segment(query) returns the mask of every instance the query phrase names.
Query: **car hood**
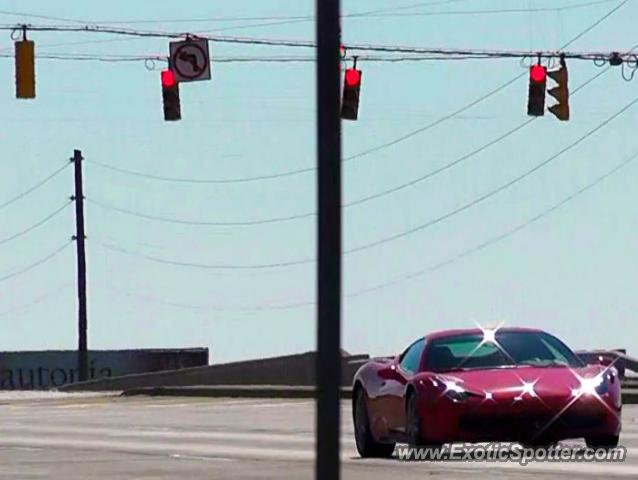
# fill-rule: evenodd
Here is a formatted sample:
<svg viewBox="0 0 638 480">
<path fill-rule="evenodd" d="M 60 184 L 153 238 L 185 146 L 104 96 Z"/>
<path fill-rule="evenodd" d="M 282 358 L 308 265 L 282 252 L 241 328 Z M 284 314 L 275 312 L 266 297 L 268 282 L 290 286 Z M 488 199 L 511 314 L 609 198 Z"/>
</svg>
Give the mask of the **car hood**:
<svg viewBox="0 0 638 480">
<path fill-rule="evenodd" d="M 596 377 L 604 371 L 604 367 L 596 365 L 576 368 L 564 367 L 529 367 L 525 366 L 506 368 L 501 368 L 460 371 L 438 374 L 436 376 L 445 382 L 451 381 L 457 384 L 467 391 L 482 394 L 488 392 L 498 395 L 515 396 L 527 393 L 542 395 L 569 395 L 574 389 L 578 389 L 581 385 L 581 379 Z"/>
</svg>

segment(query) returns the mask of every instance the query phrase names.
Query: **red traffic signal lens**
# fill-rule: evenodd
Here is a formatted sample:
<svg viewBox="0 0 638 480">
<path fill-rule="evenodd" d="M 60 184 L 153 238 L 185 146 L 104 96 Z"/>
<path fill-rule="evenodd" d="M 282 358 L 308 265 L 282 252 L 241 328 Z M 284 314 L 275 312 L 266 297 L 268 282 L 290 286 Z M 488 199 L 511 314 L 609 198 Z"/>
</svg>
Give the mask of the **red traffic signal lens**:
<svg viewBox="0 0 638 480">
<path fill-rule="evenodd" d="M 166 69 L 161 72 L 161 77 L 162 85 L 165 87 L 170 88 L 176 85 L 176 80 L 174 72 L 170 69 Z"/>
<path fill-rule="evenodd" d="M 356 69 L 352 68 L 346 70 L 345 75 L 345 82 L 348 87 L 355 87 L 359 85 L 361 80 L 361 72 Z"/>
<path fill-rule="evenodd" d="M 546 71 L 546 67 L 539 64 L 537 64 L 530 67 L 530 79 L 535 82 L 540 83 L 546 81 L 546 77 L 547 75 Z"/>
</svg>

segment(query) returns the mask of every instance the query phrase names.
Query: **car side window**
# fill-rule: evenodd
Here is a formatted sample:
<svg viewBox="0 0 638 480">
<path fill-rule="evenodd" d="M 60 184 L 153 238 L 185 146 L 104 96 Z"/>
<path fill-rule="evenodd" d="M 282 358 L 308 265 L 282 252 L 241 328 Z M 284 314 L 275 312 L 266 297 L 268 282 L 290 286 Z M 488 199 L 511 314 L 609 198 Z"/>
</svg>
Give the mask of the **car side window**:
<svg viewBox="0 0 638 480">
<path fill-rule="evenodd" d="M 425 345 L 425 339 L 420 339 L 407 349 L 403 355 L 401 359 L 400 364 L 401 369 L 408 373 L 413 374 L 418 372 L 422 355 Z"/>
</svg>

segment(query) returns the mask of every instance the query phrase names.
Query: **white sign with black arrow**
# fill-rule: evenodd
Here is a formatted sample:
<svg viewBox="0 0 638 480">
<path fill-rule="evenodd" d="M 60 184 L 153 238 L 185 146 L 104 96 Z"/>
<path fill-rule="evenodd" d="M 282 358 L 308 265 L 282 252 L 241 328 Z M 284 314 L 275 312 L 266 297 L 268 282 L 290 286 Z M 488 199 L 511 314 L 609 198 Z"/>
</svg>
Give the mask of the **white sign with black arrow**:
<svg viewBox="0 0 638 480">
<path fill-rule="evenodd" d="M 177 82 L 187 82 L 205 80 L 211 80 L 211 71 L 208 40 L 204 39 L 193 38 L 174 42 L 170 42 L 170 60 Z"/>
</svg>

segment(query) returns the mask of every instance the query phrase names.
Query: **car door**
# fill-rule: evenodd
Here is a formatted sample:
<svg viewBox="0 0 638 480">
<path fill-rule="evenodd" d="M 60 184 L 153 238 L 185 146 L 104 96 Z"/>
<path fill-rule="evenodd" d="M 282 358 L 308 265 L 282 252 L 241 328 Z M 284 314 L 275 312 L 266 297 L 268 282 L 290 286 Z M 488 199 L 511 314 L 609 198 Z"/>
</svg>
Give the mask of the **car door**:
<svg viewBox="0 0 638 480">
<path fill-rule="evenodd" d="M 387 411 L 388 424 L 391 430 L 400 431 L 404 431 L 406 419 L 405 404 L 405 395 L 408 384 L 412 377 L 420 371 L 421 362 L 425 345 L 425 339 L 423 338 L 418 340 L 408 347 L 398 360 L 396 367 L 396 373 L 394 381 L 388 382 Z"/>
</svg>

